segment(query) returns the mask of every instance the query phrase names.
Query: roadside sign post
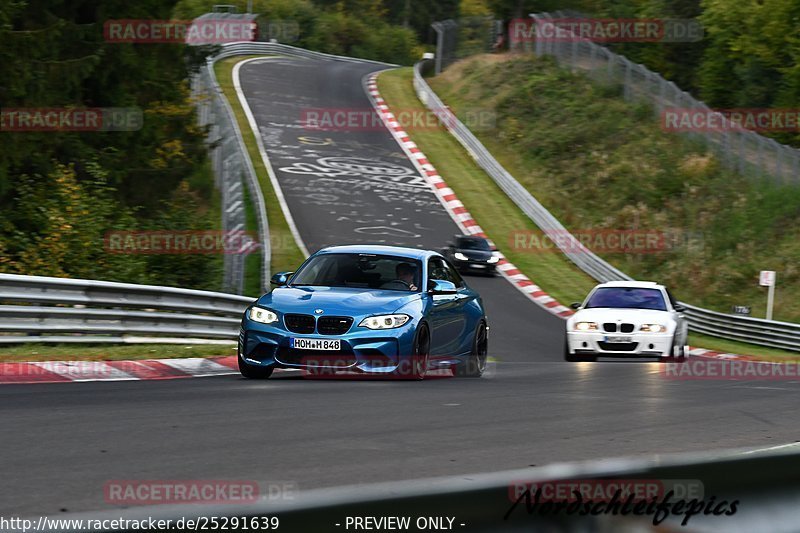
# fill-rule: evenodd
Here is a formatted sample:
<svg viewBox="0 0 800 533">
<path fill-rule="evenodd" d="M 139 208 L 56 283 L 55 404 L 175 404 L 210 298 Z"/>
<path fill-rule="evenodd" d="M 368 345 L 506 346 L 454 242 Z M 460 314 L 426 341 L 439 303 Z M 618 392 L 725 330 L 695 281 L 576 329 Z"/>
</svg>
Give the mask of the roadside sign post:
<svg viewBox="0 0 800 533">
<path fill-rule="evenodd" d="M 766 315 L 766 320 L 772 320 L 772 316 L 774 297 L 774 293 L 776 277 L 776 271 L 760 271 L 759 285 L 768 287 L 768 295 Z"/>
</svg>

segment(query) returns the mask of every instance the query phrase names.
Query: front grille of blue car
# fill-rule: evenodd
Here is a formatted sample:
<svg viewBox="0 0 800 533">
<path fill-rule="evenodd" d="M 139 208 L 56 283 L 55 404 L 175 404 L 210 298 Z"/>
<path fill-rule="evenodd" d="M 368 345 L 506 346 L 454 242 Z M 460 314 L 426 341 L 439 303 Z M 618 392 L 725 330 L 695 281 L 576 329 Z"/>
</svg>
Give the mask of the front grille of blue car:
<svg viewBox="0 0 800 533">
<path fill-rule="evenodd" d="M 286 314 L 284 317 L 284 322 L 287 329 L 292 332 L 302 334 L 307 334 L 314 333 L 315 329 L 315 317 L 311 315 L 301 314 Z"/>
<path fill-rule="evenodd" d="M 340 335 L 346 333 L 350 328 L 353 322 L 353 318 L 344 316 L 328 316 L 326 317 L 319 317 L 317 323 L 317 332 L 323 335 Z"/>
<path fill-rule="evenodd" d="M 291 332 L 301 334 L 311 334 L 315 332 L 324 335 L 341 335 L 347 332 L 353 324 L 353 317 L 341 316 L 329 316 L 316 318 L 312 315 L 304 314 L 286 314 L 284 317 L 284 323 L 287 329 Z"/>
</svg>

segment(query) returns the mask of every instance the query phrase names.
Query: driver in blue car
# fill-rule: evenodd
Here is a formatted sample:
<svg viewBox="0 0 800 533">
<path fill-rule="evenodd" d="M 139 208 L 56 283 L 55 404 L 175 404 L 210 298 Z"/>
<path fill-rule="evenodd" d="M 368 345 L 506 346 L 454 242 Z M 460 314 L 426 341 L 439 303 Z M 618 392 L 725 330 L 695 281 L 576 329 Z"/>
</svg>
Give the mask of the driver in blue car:
<svg viewBox="0 0 800 533">
<path fill-rule="evenodd" d="M 406 286 L 408 290 L 417 291 L 418 289 L 414 282 L 415 282 L 416 267 L 408 263 L 403 262 L 398 264 L 395 269 L 396 275 L 396 280 L 393 280 L 385 284 L 382 288 L 389 288 L 393 289 L 398 285 L 402 285 L 405 290 Z"/>
<path fill-rule="evenodd" d="M 415 272 L 416 270 L 414 266 L 408 263 L 401 263 L 397 265 L 396 270 L 397 278 L 401 281 L 408 285 L 410 290 L 414 291 L 418 290 L 416 285 L 414 284 Z"/>
</svg>

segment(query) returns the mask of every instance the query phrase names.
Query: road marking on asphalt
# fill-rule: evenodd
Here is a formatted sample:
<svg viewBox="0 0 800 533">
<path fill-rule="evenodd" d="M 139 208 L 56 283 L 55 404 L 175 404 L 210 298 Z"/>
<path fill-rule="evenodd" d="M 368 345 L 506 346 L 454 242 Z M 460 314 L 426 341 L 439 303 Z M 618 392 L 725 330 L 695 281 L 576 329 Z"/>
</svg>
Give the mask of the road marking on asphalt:
<svg viewBox="0 0 800 533">
<path fill-rule="evenodd" d="M 760 448 L 752 450 L 741 452 L 741 455 L 745 455 L 765 452 L 774 451 L 795 447 L 800 447 L 800 442 L 793 442 L 795 443 L 790 443 L 763 448 Z"/>
<path fill-rule="evenodd" d="M 233 84 L 240 104 L 246 117 L 251 129 L 251 133 L 255 138 L 258 150 L 264 165 L 268 173 L 273 189 L 291 233 L 298 247 L 306 258 L 310 255 L 306 246 L 300 235 L 282 190 L 268 156 L 254 115 L 248 103 L 241 86 L 240 75 L 240 68 L 249 62 L 260 60 L 267 60 L 270 58 L 249 58 L 235 64 L 232 73 Z"/>
</svg>

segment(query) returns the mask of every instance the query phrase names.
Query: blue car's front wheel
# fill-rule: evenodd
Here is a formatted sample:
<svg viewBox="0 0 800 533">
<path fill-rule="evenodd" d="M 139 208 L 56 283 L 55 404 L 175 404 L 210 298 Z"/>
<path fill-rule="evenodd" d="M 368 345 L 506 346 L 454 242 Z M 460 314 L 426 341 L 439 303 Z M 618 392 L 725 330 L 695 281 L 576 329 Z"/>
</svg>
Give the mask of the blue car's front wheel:
<svg viewBox="0 0 800 533">
<path fill-rule="evenodd" d="M 488 357 L 488 328 L 484 322 L 480 322 L 474 336 L 472 348 L 471 352 L 466 361 L 456 367 L 455 374 L 462 377 L 481 377 L 485 371 Z"/>
<path fill-rule="evenodd" d="M 413 347 L 413 351 L 411 359 L 411 378 L 420 380 L 424 378 L 427 371 L 430 349 L 430 333 L 427 324 L 423 323 L 418 327 L 415 337 Z"/>
</svg>

